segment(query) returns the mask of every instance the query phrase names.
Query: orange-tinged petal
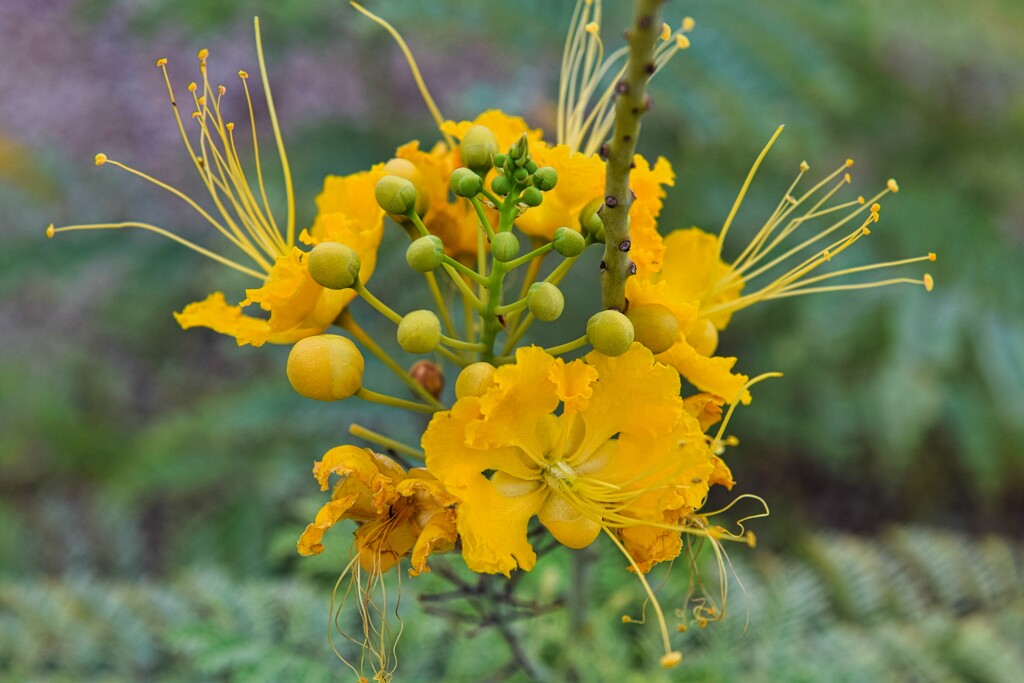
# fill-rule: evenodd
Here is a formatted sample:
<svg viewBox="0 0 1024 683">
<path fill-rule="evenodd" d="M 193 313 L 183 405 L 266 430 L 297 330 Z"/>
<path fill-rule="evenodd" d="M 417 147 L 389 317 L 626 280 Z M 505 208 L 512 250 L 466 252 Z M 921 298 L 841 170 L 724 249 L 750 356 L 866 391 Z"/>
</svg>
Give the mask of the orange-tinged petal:
<svg viewBox="0 0 1024 683">
<path fill-rule="evenodd" d="M 713 470 L 709 477 L 709 485 L 720 485 L 725 487 L 726 489 L 731 490 L 735 483 L 730 469 L 726 463 L 720 457 L 712 455 Z"/>
<path fill-rule="evenodd" d="M 404 471 L 392 460 L 386 456 L 374 453 L 371 450 L 348 445 L 333 448 L 323 455 L 322 460 L 314 463 L 313 472 L 323 491 L 327 489 L 329 477 L 334 474 L 346 477 L 348 481 L 357 482 L 365 489 L 378 515 L 399 498 L 396 489 L 396 484 L 404 478 Z"/>
<path fill-rule="evenodd" d="M 321 553 L 324 548 L 321 541 L 325 531 L 344 518 L 352 505 L 355 501 L 357 496 L 352 495 L 331 500 L 319 510 L 313 523 L 309 524 L 300 537 L 297 544 L 299 555 L 307 556 Z"/>
<path fill-rule="evenodd" d="M 429 555 L 449 552 L 454 548 L 458 534 L 457 530 L 456 511 L 446 509 L 439 511 L 432 516 L 421 531 L 412 550 L 409 574 L 414 577 L 431 570 L 425 565 Z"/>
<path fill-rule="evenodd" d="M 681 535 L 679 531 L 651 526 L 634 526 L 623 528 L 618 532 L 624 546 L 639 567 L 641 572 L 646 574 L 657 563 L 675 559 L 680 553 L 682 549 Z"/>
<path fill-rule="evenodd" d="M 721 420 L 724 401 L 721 397 L 707 393 L 700 393 L 683 399 L 684 410 L 698 420 L 701 430 L 706 432 L 709 428 Z"/>
<path fill-rule="evenodd" d="M 355 533 L 356 544 L 361 566 L 365 571 L 384 573 L 392 568 L 413 549 L 420 531 L 413 518 L 414 511 L 411 505 L 395 506 L 390 516 L 381 516 L 362 525 Z"/>
<path fill-rule="evenodd" d="M 174 313 L 175 319 L 184 330 L 196 327 L 206 327 L 220 333 L 235 337 L 240 346 L 248 344 L 258 347 L 265 343 L 271 335 L 271 328 L 266 320 L 245 315 L 241 307 L 229 305 L 221 292 L 214 292 L 202 301 L 191 303 L 180 312 Z"/>
</svg>

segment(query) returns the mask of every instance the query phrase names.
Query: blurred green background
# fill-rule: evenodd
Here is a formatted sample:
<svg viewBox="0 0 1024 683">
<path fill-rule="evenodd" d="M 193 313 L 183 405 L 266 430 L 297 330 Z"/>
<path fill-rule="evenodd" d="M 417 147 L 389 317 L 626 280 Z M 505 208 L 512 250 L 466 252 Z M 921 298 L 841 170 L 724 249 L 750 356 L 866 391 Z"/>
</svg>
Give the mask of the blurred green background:
<svg viewBox="0 0 1024 683">
<path fill-rule="evenodd" d="M 1024 191 L 1024 5 L 1015 0 L 806 1 L 676 0 L 665 8 L 671 23 L 695 16 L 694 45 L 651 84 L 657 108 L 646 120 L 640 151 L 669 158 L 679 175 L 660 222 L 663 231 L 696 224 L 717 231 L 753 158 L 779 122 L 788 124 L 739 215 L 734 246 L 770 213 L 801 159 L 822 170 L 855 157 L 854 192 L 867 194 L 895 175 L 902 191 L 886 200 L 880 224 L 855 258 L 864 263 L 937 251 L 935 292 L 897 288 L 770 302 L 738 315 L 722 342 L 747 374 L 781 369 L 787 377 L 762 384 L 731 425 L 743 444 L 729 453 L 739 491 L 767 498 L 774 515 L 756 526 L 760 548 L 731 552 L 749 594 L 750 629 L 739 590 L 727 620 L 682 638 L 687 662 L 670 675 L 649 670 L 658 653 L 654 628 L 621 625 L 618 615 L 639 609 L 640 591 L 613 554 L 598 558 L 589 639 L 571 633 L 561 612 L 523 624 L 531 655 L 555 672 L 569 660 L 584 680 L 1017 681 L 1024 670 L 1024 546 Z M 309 221 L 323 175 L 363 169 L 413 137 L 431 144 L 437 137 L 400 54 L 382 31 L 341 2 L 202 0 L 6 0 L 0 8 L 0 527 L 0 680 L 348 680 L 326 644 L 327 601 L 347 544 L 340 529 L 324 557 L 298 558 L 293 543 L 321 501 L 309 463 L 346 436 L 349 421 L 381 427 L 387 411 L 307 402 L 290 392 L 283 371 L 286 348 L 245 349 L 210 332 L 179 330 L 170 313 L 214 290 L 235 291 L 243 284 L 220 266 L 149 234 L 79 233 L 45 241 L 45 225 L 141 218 L 203 241 L 203 227 L 173 199 L 111 168 L 93 169 L 92 154 L 102 151 L 196 193 L 153 60 L 167 56 L 179 88 L 194 76 L 194 52 L 208 46 L 212 73 L 227 81 L 239 67 L 256 73 L 250 18 L 261 15 L 272 83 L 294 171 L 302 221 Z M 572 2 L 367 2 L 403 30 L 445 115 L 458 120 L 498 106 L 552 132 L 558 67 Z M 487 681 L 507 656 L 500 641 L 421 614 L 407 599 L 399 680 Z M 555 597 L 566 587 L 565 556 L 555 553 L 529 579 L 534 594 Z M 375 281 L 384 284 L 403 272 L 398 231 L 390 231 Z M 605 40 L 612 45 L 629 7 L 608 2 Z M 403 586 L 411 595 L 441 586 L 428 576 Z M 396 309 L 412 304 L 377 284 Z M 379 387 L 400 391 L 375 367 Z"/>
</svg>

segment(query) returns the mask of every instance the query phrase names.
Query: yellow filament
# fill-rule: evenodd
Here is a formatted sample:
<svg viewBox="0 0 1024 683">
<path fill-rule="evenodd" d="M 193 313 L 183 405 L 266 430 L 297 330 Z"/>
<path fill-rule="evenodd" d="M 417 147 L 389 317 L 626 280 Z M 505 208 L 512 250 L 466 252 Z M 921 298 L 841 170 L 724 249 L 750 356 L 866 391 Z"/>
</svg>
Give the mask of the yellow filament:
<svg viewBox="0 0 1024 683">
<path fill-rule="evenodd" d="M 448 133 L 441 129 L 444 119 L 426 85 L 414 56 L 402 36 L 390 23 L 369 11 L 353 0 L 350 4 L 358 11 L 385 29 L 397 43 L 409 66 L 417 86 L 423 99 L 450 149 L 455 147 L 455 141 Z"/>
<path fill-rule="evenodd" d="M 272 211 L 271 211 L 264 182 L 258 144 L 255 119 L 251 96 L 247 83 L 247 74 L 243 71 L 239 71 L 239 77 L 242 82 L 245 95 L 250 122 L 250 127 L 253 145 L 254 158 L 257 175 L 258 184 L 266 216 L 270 223 L 275 233 L 281 234 Z"/>
<path fill-rule="evenodd" d="M 291 173 L 272 97 L 265 63 L 258 17 L 254 17 L 254 29 L 259 67 L 270 119 L 280 159 L 285 184 L 287 207 L 287 227 L 286 244 L 294 244 L 295 222 L 295 204 Z"/>
</svg>

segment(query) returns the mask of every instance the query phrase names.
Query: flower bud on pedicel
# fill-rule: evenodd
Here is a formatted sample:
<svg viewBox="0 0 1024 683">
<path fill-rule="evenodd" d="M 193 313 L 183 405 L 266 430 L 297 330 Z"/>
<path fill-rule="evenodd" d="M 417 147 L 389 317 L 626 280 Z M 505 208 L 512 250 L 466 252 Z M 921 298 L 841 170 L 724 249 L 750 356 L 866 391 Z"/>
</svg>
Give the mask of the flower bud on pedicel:
<svg viewBox="0 0 1024 683">
<path fill-rule="evenodd" d="M 634 328 L 627 316 L 618 311 L 612 310 L 605 310 L 596 314 L 589 319 L 586 330 L 590 344 L 599 352 L 608 356 L 619 356 L 628 351 L 634 340 Z"/>
<path fill-rule="evenodd" d="M 678 339 L 680 330 L 677 318 L 666 306 L 659 304 L 645 304 L 630 307 L 626 315 L 633 325 L 635 340 L 648 348 L 653 353 L 657 354 L 666 351 L 674 345 Z"/>
<path fill-rule="evenodd" d="M 553 244 L 554 250 L 561 255 L 568 258 L 577 256 L 583 252 L 586 245 L 585 238 L 579 232 L 563 226 L 556 229 L 554 233 Z"/>
<path fill-rule="evenodd" d="M 552 167 L 546 166 L 537 169 L 534 173 L 534 186 L 545 192 L 552 190 L 556 186 L 558 179 L 557 171 Z"/>
<path fill-rule="evenodd" d="M 501 262 L 507 262 L 512 260 L 518 256 L 520 249 L 520 245 L 518 240 L 515 235 L 510 232 L 502 232 L 495 235 L 491 242 L 491 251 L 495 259 Z"/>
<path fill-rule="evenodd" d="M 558 319 L 564 310 L 564 298 L 558 287 L 550 283 L 543 282 L 534 284 L 529 288 L 528 299 L 528 307 L 531 313 L 539 320 L 549 322 Z"/>
<path fill-rule="evenodd" d="M 385 175 L 377 182 L 374 192 L 377 203 L 382 209 L 390 214 L 403 216 L 416 207 L 417 192 L 413 183 L 407 179 L 396 175 Z"/>
<path fill-rule="evenodd" d="M 445 377 L 440 367 L 436 364 L 428 360 L 419 360 L 410 367 L 409 376 L 434 397 L 439 398 L 445 386 Z"/>
<path fill-rule="evenodd" d="M 521 183 L 525 182 L 529 176 L 528 169 L 520 167 L 515 169 L 513 173 L 513 177 L 517 183 Z"/>
<path fill-rule="evenodd" d="M 393 158 L 385 164 L 383 170 L 386 175 L 393 175 L 410 181 L 413 185 L 416 192 L 415 210 L 418 215 L 423 216 L 429 207 L 429 195 L 425 190 L 424 177 L 418 167 L 409 160 L 401 158 Z"/>
<path fill-rule="evenodd" d="M 406 250 L 406 261 L 410 268 L 418 272 L 431 272 L 442 265 L 444 258 L 444 246 L 442 241 L 437 235 L 427 235 L 414 240 Z"/>
<path fill-rule="evenodd" d="M 315 246 L 309 254 L 307 262 L 307 268 L 314 281 L 326 288 L 336 290 L 346 289 L 354 285 L 358 278 L 361 266 L 360 258 L 357 252 L 346 245 L 336 242 L 324 242 Z"/>
<path fill-rule="evenodd" d="M 511 183 L 506 175 L 497 175 L 492 182 L 492 190 L 497 194 L 503 196 L 507 195 L 511 190 Z"/>
<path fill-rule="evenodd" d="M 718 341 L 718 331 L 710 320 L 704 319 L 697 322 L 693 330 L 690 331 L 686 338 L 688 342 L 694 349 L 698 353 L 705 356 L 711 356 L 717 347 Z"/>
<path fill-rule="evenodd" d="M 468 168 L 458 168 L 450 175 L 450 188 L 455 195 L 460 197 L 471 198 L 479 194 L 483 188 L 483 182 L 480 176 L 476 173 Z"/>
<path fill-rule="evenodd" d="M 361 387 L 364 365 L 363 357 L 355 345 L 348 339 L 338 335 L 322 334 L 301 339 L 292 347 L 287 360 L 286 374 L 294 390 L 304 397 L 322 401 L 335 401 L 345 399 L 355 394 Z"/>
<path fill-rule="evenodd" d="M 598 213 L 599 208 L 603 205 L 604 199 L 596 198 L 585 205 L 579 216 L 579 221 L 583 235 L 591 235 L 596 242 L 604 242 L 604 225 Z"/>
<path fill-rule="evenodd" d="M 493 384 L 493 376 L 496 368 L 487 362 L 477 362 L 467 366 L 458 376 L 455 387 L 455 395 L 459 399 L 471 396 L 482 396 Z"/>
<path fill-rule="evenodd" d="M 469 168 L 482 174 L 487 172 L 492 166 L 494 157 L 499 150 L 497 137 L 493 131 L 482 125 L 473 125 L 466 133 L 460 143 L 459 147 L 462 160 Z"/>
<path fill-rule="evenodd" d="M 416 310 L 404 316 L 398 326 L 397 333 L 397 340 L 401 348 L 409 353 L 422 354 L 431 352 L 439 345 L 441 338 L 441 325 L 439 319 L 433 312 L 426 310 Z"/>
<path fill-rule="evenodd" d="M 529 187 L 524 189 L 521 197 L 521 201 L 528 206 L 533 207 L 539 206 L 543 201 L 543 195 L 541 191 L 535 187 Z"/>
</svg>

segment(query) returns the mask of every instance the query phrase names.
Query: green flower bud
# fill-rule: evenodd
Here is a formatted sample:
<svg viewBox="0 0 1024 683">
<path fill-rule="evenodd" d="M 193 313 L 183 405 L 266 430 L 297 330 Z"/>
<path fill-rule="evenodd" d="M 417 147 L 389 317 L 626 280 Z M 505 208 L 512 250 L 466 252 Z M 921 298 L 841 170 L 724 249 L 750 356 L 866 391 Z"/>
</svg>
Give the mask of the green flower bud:
<svg viewBox="0 0 1024 683">
<path fill-rule="evenodd" d="M 719 338 L 718 331 L 710 320 L 699 320 L 686 338 L 688 342 L 694 349 L 698 353 L 705 356 L 711 356 L 717 347 Z"/>
<path fill-rule="evenodd" d="M 483 182 L 480 176 L 473 171 L 467 168 L 462 167 L 457 169 L 450 175 L 450 188 L 455 195 L 460 197 L 471 198 L 479 194 L 483 186 Z"/>
<path fill-rule="evenodd" d="M 539 320 L 549 322 L 558 319 L 564 310 L 564 298 L 558 287 L 548 282 L 541 282 L 532 284 L 529 290 L 527 298 L 529 311 Z"/>
<path fill-rule="evenodd" d="M 339 335 L 322 334 L 301 339 L 292 347 L 287 360 L 286 374 L 293 389 L 303 397 L 324 401 L 343 400 L 353 395 L 360 389 L 364 370 L 364 360 L 356 346 L 348 339 Z"/>
<path fill-rule="evenodd" d="M 385 175 L 377 183 L 375 187 L 375 197 L 378 204 L 383 210 L 389 213 L 401 216 L 405 215 L 416 206 L 417 194 L 414 184 L 407 179 L 396 175 Z"/>
<path fill-rule="evenodd" d="M 515 235 L 510 232 L 499 232 L 491 241 L 491 251 L 495 259 L 501 262 L 507 262 L 517 257 L 521 248 L 518 240 Z"/>
<path fill-rule="evenodd" d="M 531 158 L 523 166 L 527 171 L 531 175 L 535 173 L 538 169 L 537 165 Z"/>
<path fill-rule="evenodd" d="M 529 172 L 524 168 L 520 167 L 515 169 L 513 173 L 513 177 L 517 183 L 521 183 L 525 181 L 529 176 Z"/>
<path fill-rule="evenodd" d="M 437 235 L 427 235 L 414 240 L 406 250 L 406 261 L 410 268 L 419 272 L 431 272 L 442 265 L 444 258 L 444 246 L 442 241 Z"/>
<path fill-rule="evenodd" d="M 511 190 L 511 183 L 506 175 L 497 175 L 492 182 L 492 190 L 497 194 L 503 196 L 507 195 Z"/>
<path fill-rule="evenodd" d="M 524 132 L 511 147 L 509 151 L 509 156 L 515 161 L 517 166 L 521 166 L 529 159 L 528 138 L 525 132 Z"/>
<path fill-rule="evenodd" d="M 490 169 L 493 162 L 493 158 L 499 151 L 497 138 L 493 131 L 483 125 L 474 125 L 466 133 L 459 145 L 460 152 L 463 163 L 471 169 L 483 173 Z"/>
<path fill-rule="evenodd" d="M 573 257 L 577 256 L 583 252 L 586 245 L 585 238 L 578 232 L 567 227 L 559 227 L 554 231 L 553 247 L 555 251 L 564 257 Z"/>
<path fill-rule="evenodd" d="M 608 356 L 619 356 L 628 351 L 634 340 L 634 328 L 627 316 L 618 311 L 612 310 L 605 310 L 596 314 L 589 319 L 586 330 L 589 342 L 599 352 Z"/>
<path fill-rule="evenodd" d="M 360 257 L 354 250 L 343 244 L 336 242 L 324 242 L 315 246 L 309 254 L 307 261 L 307 267 L 312 279 L 325 288 L 337 290 L 345 289 L 353 286 L 358 278 L 361 265 Z"/>
<path fill-rule="evenodd" d="M 521 201 L 528 206 L 533 207 L 539 206 L 543 201 L 543 193 L 535 187 L 526 187 L 521 196 Z"/>
<path fill-rule="evenodd" d="M 419 310 L 408 313 L 400 322 L 397 331 L 397 339 L 401 348 L 409 353 L 422 354 L 431 352 L 439 345 L 441 337 L 441 325 L 439 319 L 433 312 L 426 310 Z"/>
<path fill-rule="evenodd" d="M 456 381 L 455 394 L 457 399 L 473 396 L 482 396 L 493 384 L 494 366 L 484 362 L 478 362 L 469 365 L 460 373 Z"/>
<path fill-rule="evenodd" d="M 558 178 L 557 171 L 552 167 L 546 166 L 537 169 L 534 173 L 534 185 L 539 189 L 546 192 L 551 190 L 556 186 Z"/>
<path fill-rule="evenodd" d="M 583 235 L 592 235 L 595 241 L 604 242 L 604 225 L 598 213 L 598 209 L 603 205 L 603 200 L 599 198 L 593 200 L 586 204 L 580 214 L 579 221 Z"/>
<path fill-rule="evenodd" d="M 412 182 L 417 194 L 416 198 L 415 209 L 418 215 L 423 216 L 429 207 L 429 196 L 427 192 L 423 175 L 417 166 L 407 159 L 399 158 L 393 158 L 384 165 L 383 170 L 386 175 L 394 175 Z"/>
<path fill-rule="evenodd" d="M 503 153 L 499 153 L 494 156 L 493 160 L 495 167 L 503 167 L 505 164 L 507 159 L 507 155 Z"/>
<path fill-rule="evenodd" d="M 634 326 L 635 339 L 656 354 L 666 351 L 674 345 L 679 338 L 680 328 L 676 316 L 666 307 L 660 304 L 642 304 L 628 307 L 627 316 Z"/>
</svg>

